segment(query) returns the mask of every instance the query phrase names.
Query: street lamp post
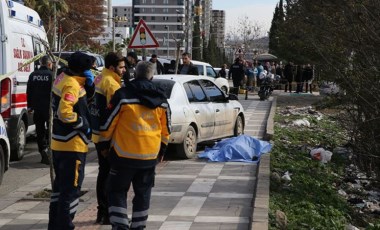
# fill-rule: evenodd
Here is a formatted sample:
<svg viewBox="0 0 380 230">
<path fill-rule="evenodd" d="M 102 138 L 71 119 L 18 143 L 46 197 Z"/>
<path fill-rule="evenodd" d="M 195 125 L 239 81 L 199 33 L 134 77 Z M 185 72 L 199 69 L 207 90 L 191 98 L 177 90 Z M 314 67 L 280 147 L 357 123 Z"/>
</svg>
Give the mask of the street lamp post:
<svg viewBox="0 0 380 230">
<path fill-rule="evenodd" d="M 114 52 L 116 51 L 115 40 L 115 31 L 116 23 L 119 22 L 126 22 L 128 21 L 126 17 L 122 17 L 119 16 L 111 18 L 112 20 L 112 44 L 113 46 L 112 51 Z"/>
<path fill-rule="evenodd" d="M 166 42 L 167 48 L 167 59 L 169 59 L 169 26 L 166 25 L 165 27 L 167 30 L 167 38 Z"/>
</svg>

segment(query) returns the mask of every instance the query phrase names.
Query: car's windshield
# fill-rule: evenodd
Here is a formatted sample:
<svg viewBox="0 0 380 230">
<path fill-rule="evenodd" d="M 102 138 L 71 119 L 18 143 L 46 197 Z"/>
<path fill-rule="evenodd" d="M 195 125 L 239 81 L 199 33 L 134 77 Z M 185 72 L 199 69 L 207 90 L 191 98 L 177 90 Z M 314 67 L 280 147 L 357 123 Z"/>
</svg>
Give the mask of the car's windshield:
<svg viewBox="0 0 380 230">
<path fill-rule="evenodd" d="M 175 83 L 174 81 L 165 79 L 153 79 L 152 82 L 159 88 L 164 91 L 165 96 L 168 98 L 170 98 L 173 87 Z"/>
</svg>

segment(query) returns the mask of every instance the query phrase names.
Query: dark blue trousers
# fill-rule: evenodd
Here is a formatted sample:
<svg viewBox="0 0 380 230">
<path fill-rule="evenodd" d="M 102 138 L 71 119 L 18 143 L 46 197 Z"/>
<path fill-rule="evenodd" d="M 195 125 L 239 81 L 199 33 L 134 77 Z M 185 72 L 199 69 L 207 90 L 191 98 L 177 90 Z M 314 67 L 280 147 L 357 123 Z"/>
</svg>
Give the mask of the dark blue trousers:
<svg viewBox="0 0 380 230">
<path fill-rule="evenodd" d="M 107 186 L 110 221 L 112 225 L 112 230 L 124 230 L 128 229 L 135 230 L 141 230 L 145 228 L 148 217 L 148 212 L 150 204 L 151 191 L 154 181 L 155 171 L 155 167 L 145 168 L 125 168 L 121 170 L 113 169 L 111 164 L 111 170 L 108 178 L 108 182 Z M 129 224 L 127 213 L 127 202 L 126 196 L 131 184 L 132 184 L 135 195 L 133 199 L 132 218 L 130 225 Z"/>
<path fill-rule="evenodd" d="M 53 162 L 55 174 L 56 176 L 53 185 L 53 189 L 51 197 L 49 212 L 49 219 L 48 230 L 69 230 L 75 228 L 73 221 L 75 215 L 78 207 L 81 186 L 83 182 L 86 157 L 86 153 L 59 151 L 52 151 Z"/>
</svg>

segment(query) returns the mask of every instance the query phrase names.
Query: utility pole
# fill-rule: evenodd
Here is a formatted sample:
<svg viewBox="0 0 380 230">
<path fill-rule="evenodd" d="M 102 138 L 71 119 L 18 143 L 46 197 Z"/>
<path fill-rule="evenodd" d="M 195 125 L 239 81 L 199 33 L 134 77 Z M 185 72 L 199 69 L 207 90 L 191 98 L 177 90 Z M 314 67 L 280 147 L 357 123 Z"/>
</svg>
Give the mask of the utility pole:
<svg viewBox="0 0 380 230">
<path fill-rule="evenodd" d="M 112 51 L 115 52 L 115 22 L 116 24 L 115 19 L 115 17 L 113 17 L 112 20 L 112 44 L 113 46 Z"/>
</svg>

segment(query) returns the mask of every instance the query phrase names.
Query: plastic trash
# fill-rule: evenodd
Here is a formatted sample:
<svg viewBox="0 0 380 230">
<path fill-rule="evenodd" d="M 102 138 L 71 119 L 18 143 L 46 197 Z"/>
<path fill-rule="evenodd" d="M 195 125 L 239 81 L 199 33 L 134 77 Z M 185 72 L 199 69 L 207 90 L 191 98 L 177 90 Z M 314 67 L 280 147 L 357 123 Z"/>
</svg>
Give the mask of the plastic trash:
<svg viewBox="0 0 380 230">
<path fill-rule="evenodd" d="M 271 150 L 272 146 L 269 142 L 259 140 L 250 136 L 244 135 L 239 136 L 223 140 L 219 142 L 211 148 L 206 148 L 204 152 L 198 155 L 199 158 L 207 158 L 211 161 L 218 162 L 226 162 L 230 161 L 247 162 L 259 162 L 261 154 L 267 153 Z"/>
<path fill-rule="evenodd" d="M 310 152 L 312 159 L 317 160 L 322 162 L 320 163 L 326 163 L 330 161 L 333 153 L 322 148 L 315 148 L 317 149 L 312 149 Z"/>
<path fill-rule="evenodd" d="M 287 170 L 282 177 L 282 181 L 283 180 L 288 182 L 291 181 L 291 177 L 289 177 L 293 174 L 290 174 Z"/>
<path fill-rule="evenodd" d="M 310 127 L 310 123 L 305 117 L 304 119 L 300 119 L 293 121 L 293 125 L 298 126 L 303 126 Z"/>
</svg>

